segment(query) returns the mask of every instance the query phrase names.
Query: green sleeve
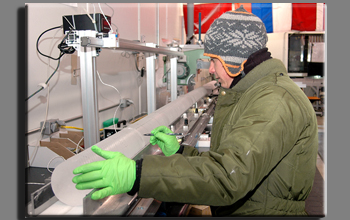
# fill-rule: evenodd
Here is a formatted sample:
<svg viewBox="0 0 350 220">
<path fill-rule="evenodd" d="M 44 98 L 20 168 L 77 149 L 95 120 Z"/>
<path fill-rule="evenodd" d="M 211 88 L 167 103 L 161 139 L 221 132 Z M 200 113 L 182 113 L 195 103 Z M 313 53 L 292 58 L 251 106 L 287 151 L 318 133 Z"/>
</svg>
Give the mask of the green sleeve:
<svg viewBox="0 0 350 220">
<path fill-rule="evenodd" d="M 161 201 L 187 203 L 205 205 L 224 206 L 232 204 L 242 198 L 256 187 L 273 169 L 293 147 L 298 138 L 304 124 L 302 114 L 295 101 L 287 93 L 280 91 L 273 93 L 267 90 L 250 102 L 248 110 L 242 112 L 237 120 L 228 122 L 225 126 L 221 135 L 220 143 L 216 151 L 210 151 L 199 153 L 194 149 L 186 148 L 183 154 L 175 154 L 169 157 L 150 155 L 144 157 L 140 183 L 139 197 L 154 198 Z"/>
<path fill-rule="evenodd" d="M 195 147 L 189 146 L 184 145 L 184 149 L 182 153 L 182 155 L 187 156 L 198 156 L 200 153 L 198 151 Z"/>
</svg>

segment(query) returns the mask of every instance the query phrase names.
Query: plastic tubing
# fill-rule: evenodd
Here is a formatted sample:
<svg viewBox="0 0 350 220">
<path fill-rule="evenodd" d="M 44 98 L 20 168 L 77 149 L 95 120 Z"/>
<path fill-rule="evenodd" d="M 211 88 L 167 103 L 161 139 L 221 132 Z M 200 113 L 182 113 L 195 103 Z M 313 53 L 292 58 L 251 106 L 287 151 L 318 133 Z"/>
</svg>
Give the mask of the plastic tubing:
<svg viewBox="0 0 350 220">
<path fill-rule="evenodd" d="M 128 158 L 132 159 L 146 147 L 150 144 L 149 141 L 150 137 L 144 136 L 143 133 L 150 133 L 155 128 L 161 125 L 170 125 L 196 102 L 207 94 L 207 90 L 203 87 L 200 87 L 180 97 L 168 104 L 150 114 L 141 120 L 123 129 L 110 137 L 95 144 L 103 150 L 114 151 L 118 151 L 122 153 Z M 73 170 L 77 167 L 91 162 L 103 160 L 103 158 L 92 152 L 90 147 L 82 152 L 71 157 L 57 166 L 54 170 L 51 177 L 51 186 L 56 197 L 63 203 L 70 206 L 79 206 L 83 205 L 83 198 L 92 190 L 80 190 L 76 189 L 72 179 L 74 177 Z"/>
</svg>

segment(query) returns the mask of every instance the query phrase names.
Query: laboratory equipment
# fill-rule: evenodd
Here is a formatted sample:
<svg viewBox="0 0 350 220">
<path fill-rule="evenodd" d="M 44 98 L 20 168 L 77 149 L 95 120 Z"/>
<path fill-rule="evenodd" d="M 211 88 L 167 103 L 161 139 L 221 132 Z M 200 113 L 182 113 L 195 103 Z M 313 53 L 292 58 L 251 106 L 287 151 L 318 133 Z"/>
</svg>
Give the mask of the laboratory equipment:
<svg viewBox="0 0 350 220">
<path fill-rule="evenodd" d="M 92 14 L 84 14 L 70 15 L 66 15 L 62 17 L 63 23 L 63 32 L 65 33 L 70 30 L 72 29 L 77 30 L 94 30 L 100 33 L 107 33 L 110 31 L 111 17 L 109 16 L 104 16 L 103 14 L 99 13 L 96 13 Z M 94 22 L 91 21 L 93 20 Z"/>
</svg>

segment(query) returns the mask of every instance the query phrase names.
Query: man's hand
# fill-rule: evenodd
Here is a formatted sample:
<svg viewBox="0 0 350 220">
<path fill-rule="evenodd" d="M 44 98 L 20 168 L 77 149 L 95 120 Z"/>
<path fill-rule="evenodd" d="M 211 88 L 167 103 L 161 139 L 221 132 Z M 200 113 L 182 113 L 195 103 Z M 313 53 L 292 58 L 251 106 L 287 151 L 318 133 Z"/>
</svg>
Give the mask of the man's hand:
<svg viewBox="0 0 350 220">
<path fill-rule="evenodd" d="M 86 189 L 100 189 L 92 194 L 91 198 L 94 200 L 101 199 L 108 196 L 112 195 L 125 193 L 130 191 L 134 184 L 136 177 L 136 162 L 128 158 L 119 152 L 105 151 L 95 145 L 91 147 L 92 151 L 107 160 L 93 162 L 88 164 L 83 165 L 78 167 L 73 170 L 73 174 L 80 174 L 72 179 L 73 183 L 76 183 L 76 188 L 81 190 Z"/>
<path fill-rule="evenodd" d="M 170 135 L 165 134 L 168 133 L 172 133 L 172 132 L 168 127 L 164 126 L 159 126 L 151 131 L 151 133 L 154 135 L 150 137 L 150 142 L 152 145 L 156 145 L 157 144 L 161 149 L 165 156 L 170 156 L 174 154 L 179 150 L 180 146 L 180 145 L 177 140 L 176 136 Z"/>
</svg>

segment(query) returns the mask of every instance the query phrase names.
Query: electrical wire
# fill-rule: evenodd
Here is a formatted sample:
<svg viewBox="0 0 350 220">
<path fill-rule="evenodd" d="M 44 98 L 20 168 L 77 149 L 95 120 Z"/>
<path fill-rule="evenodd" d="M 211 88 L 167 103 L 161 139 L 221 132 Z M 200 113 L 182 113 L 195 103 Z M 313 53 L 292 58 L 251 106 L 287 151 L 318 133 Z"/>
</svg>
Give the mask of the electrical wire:
<svg viewBox="0 0 350 220">
<path fill-rule="evenodd" d="M 59 127 L 64 128 L 68 129 L 66 128 L 70 129 L 68 128 L 80 130 L 85 130 L 83 128 L 72 126 L 65 126 L 63 125 Z M 101 131 L 104 129 L 99 129 Z"/>
<path fill-rule="evenodd" d="M 138 72 L 142 72 L 141 71 L 138 67 L 138 55 L 136 52 L 134 55 L 135 59 L 135 63 L 136 69 Z"/>
<path fill-rule="evenodd" d="M 131 120 L 131 124 L 132 124 L 138 121 L 147 116 L 148 115 L 143 115 L 145 116 L 142 116 L 132 121 Z"/>
<path fill-rule="evenodd" d="M 118 93 L 120 97 L 119 104 L 116 109 L 114 113 L 113 119 L 114 118 L 116 117 L 116 113 L 118 110 L 120 106 L 120 103 L 122 98 L 120 93 L 118 89 L 111 85 L 107 84 L 103 82 L 98 71 L 96 71 L 100 81 L 103 85 L 108 86 L 116 90 Z M 115 120 L 111 120 L 113 121 L 113 127 L 115 131 L 116 133 L 117 131 L 115 125 Z"/>
<path fill-rule="evenodd" d="M 92 18 L 85 8 L 83 8 L 86 13 L 87 16 L 89 17 L 93 24 L 97 23 L 96 22 L 94 18 Z M 95 14 L 96 13 L 92 14 L 95 15 Z"/>
<path fill-rule="evenodd" d="M 107 5 L 112 11 L 112 13 L 111 17 L 115 16 L 114 15 L 114 9 L 106 3 L 103 4 Z"/>
<path fill-rule="evenodd" d="M 37 143 L 35 147 L 35 149 L 33 153 L 29 159 L 28 160 L 29 165 L 33 162 L 32 159 L 33 161 L 35 157 L 40 145 L 40 141 L 42 140 L 43 135 L 42 131 L 43 132 L 47 119 L 48 113 L 49 100 L 49 96 L 50 92 L 49 93 L 49 89 L 48 87 L 47 94 L 48 99 L 47 97 L 47 99 L 46 110 L 44 122 L 43 122 L 39 137 L 37 141 Z"/>
<path fill-rule="evenodd" d="M 65 161 L 66 159 L 64 157 L 60 156 L 56 156 L 54 157 L 48 162 L 47 166 L 47 170 L 51 173 L 53 172 L 49 169 L 49 166 L 53 160 L 60 157 L 61 158 Z"/>
<path fill-rule="evenodd" d="M 121 56 L 126 58 L 130 58 L 130 53 L 125 51 L 124 50 L 121 54 Z"/>
<path fill-rule="evenodd" d="M 66 17 L 67 16 L 63 16 L 63 17 L 74 30 L 75 28 Z M 74 24 L 74 17 L 72 14 L 72 20 Z"/>
<path fill-rule="evenodd" d="M 39 148 L 40 142 L 43 136 L 43 133 L 42 133 L 46 123 L 48 115 L 49 100 L 50 96 L 49 85 L 46 86 L 48 87 L 47 94 L 47 101 L 46 105 L 45 118 L 43 123 L 41 129 L 38 140 L 37 141 L 37 145 L 36 143 L 35 149 L 31 156 L 28 160 L 28 166 L 30 166 L 36 155 Z M 50 66 L 50 62 L 51 60 L 48 56 L 47 74 L 49 72 Z M 55 37 L 59 31 L 58 29 L 55 34 L 52 38 L 51 40 L 50 47 L 52 46 L 53 41 Z M 48 78 L 51 79 L 52 76 L 57 70 L 59 66 L 60 61 L 59 59 L 58 65 L 56 69 L 53 74 Z M 47 85 L 49 80 L 48 79 L 46 83 Z M 29 99 L 28 97 L 27 101 Z M 43 87 L 40 89 L 41 90 Z"/>
<path fill-rule="evenodd" d="M 57 71 L 60 65 L 60 60 L 59 58 L 56 69 L 54 71 L 46 81 L 45 83 L 47 86 L 50 80 Z M 45 88 L 45 87 L 42 86 L 42 87 L 35 92 L 31 95 L 25 99 L 25 101 L 29 100 L 31 98 L 36 94 Z"/>
<path fill-rule="evenodd" d="M 29 182 L 25 184 L 32 185 L 45 185 L 45 183 Z"/>
<path fill-rule="evenodd" d="M 54 27 L 47 30 L 41 33 L 38 38 L 36 44 L 36 48 L 39 54 L 40 54 L 45 57 L 55 60 L 59 60 L 64 54 L 71 54 L 75 52 L 75 48 L 74 47 L 70 47 L 64 42 L 67 38 L 70 33 L 71 33 L 72 29 L 70 28 L 69 32 L 63 38 L 58 46 L 59 50 L 60 50 L 60 54 L 58 58 L 54 58 L 51 56 L 47 56 L 49 55 L 44 54 L 40 51 L 38 46 L 40 38 L 47 32 L 58 28 L 62 28 L 64 26 L 62 25 L 60 26 Z"/>
<path fill-rule="evenodd" d="M 135 115 L 136 111 L 136 107 L 134 103 L 132 103 L 133 107 L 133 116 L 134 114 Z M 132 120 L 133 122 L 135 119 L 135 117 L 134 115 Z"/>
<path fill-rule="evenodd" d="M 159 67 L 159 57 L 156 57 L 156 66 L 155 71 L 157 71 Z"/>
<path fill-rule="evenodd" d="M 111 18 L 112 19 L 114 15 L 114 10 L 111 6 L 106 3 L 104 3 L 105 5 L 109 7 L 112 11 L 112 15 L 110 16 Z M 115 26 L 116 30 L 116 34 L 118 34 L 118 26 L 111 22 L 111 25 Z"/>
<path fill-rule="evenodd" d="M 83 136 L 77 144 L 76 149 L 76 151 L 75 149 L 76 154 L 80 152 L 78 151 L 79 149 L 79 145 L 84 138 Z"/>
<path fill-rule="evenodd" d="M 96 5 L 92 4 L 94 9 L 93 19 L 94 19 L 93 23 L 94 25 L 95 31 L 98 32 L 97 29 L 96 22 L 96 18 L 95 14 L 96 14 L 95 10 L 95 6 Z"/>
<path fill-rule="evenodd" d="M 75 51 L 74 47 L 68 47 L 64 42 L 72 30 L 72 29 L 67 33 L 58 46 L 58 47 L 60 51 L 60 55 L 58 58 L 54 58 L 50 56 L 44 54 L 40 51 L 38 47 L 38 43 L 43 34 L 49 31 L 60 28 L 60 29 L 64 26 L 60 25 L 62 26 L 57 26 L 49 29 L 41 33 L 37 40 L 36 44 L 36 48 L 39 53 L 40 54 L 45 57 L 50 58 L 48 59 L 58 60 L 58 62 L 57 66 L 55 70 L 50 76 L 45 83 L 46 86 L 52 77 L 57 71 L 59 67 L 60 63 L 60 58 L 65 54 L 71 54 L 75 52 Z M 43 86 L 27 98 L 24 100 L 26 101 L 45 88 Z M 51 44 L 52 42 L 54 37 L 56 36 L 57 32 L 56 33 L 52 39 Z"/>
<path fill-rule="evenodd" d="M 118 35 L 119 38 L 118 30 L 118 26 L 116 26 L 113 22 L 112 25 L 114 25 L 116 28 L 116 32 Z"/>
<path fill-rule="evenodd" d="M 92 5 L 94 9 L 93 17 L 93 19 L 85 8 L 83 8 L 86 13 L 86 14 L 89 18 L 93 24 L 96 32 L 97 32 L 96 19 L 95 13 L 96 15 L 95 11 L 95 7 L 93 3 Z"/>
<path fill-rule="evenodd" d="M 72 126 L 61 126 L 61 128 L 68 128 L 80 130 L 83 130 L 83 128 L 76 127 Z"/>
<path fill-rule="evenodd" d="M 64 26 L 62 25 L 58 26 L 57 26 L 46 30 L 40 34 L 37 40 L 36 44 L 36 48 L 39 53 L 40 54 L 45 57 L 55 60 L 59 60 L 64 54 L 65 53 L 60 52 L 60 54 L 58 58 L 54 58 L 50 56 L 43 54 L 39 49 L 38 45 L 39 41 L 43 34 L 44 34 L 49 31 L 56 29 L 61 28 Z"/>
<path fill-rule="evenodd" d="M 138 66 L 139 61 L 139 57 L 143 57 L 145 55 L 139 56 L 139 53 L 134 53 L 135 61 L 135 66 L 138 73 L 139 73 L 141 74 L 136 76 L 138 76 L 137 80 L 139 85 L 137 86 L 141 86 L 141 85 L 143 81 L 143 74 L 145 74 L 141 72 L 146 68 L 142 67 L 140 70 Z"/>
<path fill-rule="evenodd" d="M 110 27 L 112 32 L 113 32 L 113 29 L 111 25 L 105 15 L 101 7 L 100 3 L 98 3 L 100 10 L 106 21 Z"/>
</svg>

